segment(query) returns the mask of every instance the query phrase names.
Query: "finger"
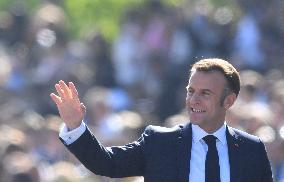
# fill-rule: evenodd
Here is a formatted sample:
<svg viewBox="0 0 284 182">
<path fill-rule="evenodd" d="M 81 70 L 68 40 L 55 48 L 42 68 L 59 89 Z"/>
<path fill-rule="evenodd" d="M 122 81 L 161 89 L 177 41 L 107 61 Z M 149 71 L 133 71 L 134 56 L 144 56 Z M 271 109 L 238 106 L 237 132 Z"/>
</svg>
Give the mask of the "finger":
<svg viewBox="0 0 284 182">
<path fill-rule="evenodd" d="M 64 81 L 60 80 L 59 83 L 61 88 L 64 92 L 65 96 L 69 98 L 72 98 L 71 92 L 69 88 L 65 83 Z"/>
<path fill-rule="evenodd" d="M 62 90 L 60 85 L 59 84 L 55 84 L 55 87 L 58 94 L 61 98 L 61 100 L 63 100 L 65 96 L 64 91 Z"/>
<path fill-rule="evenodd" d="M 75 86 L 72 82 L 69 82 L 69 87 L 73 98 L 79 101 L 78 94 L 78 92 Z"/>
<path fill-rule="evenodd" d="M 60 97 L 53 93 L 51 93 L 50 96 L 53 101 L 58 105 L 62 103 L 62 101 Z"/>
</svg>

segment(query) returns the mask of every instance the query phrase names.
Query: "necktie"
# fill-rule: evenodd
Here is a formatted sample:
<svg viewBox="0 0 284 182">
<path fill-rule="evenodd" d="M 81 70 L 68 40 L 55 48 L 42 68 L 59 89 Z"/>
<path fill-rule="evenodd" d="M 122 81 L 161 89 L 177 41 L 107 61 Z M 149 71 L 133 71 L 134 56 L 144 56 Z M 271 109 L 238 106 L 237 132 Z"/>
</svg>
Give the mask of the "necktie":
<svg viewBox="0 0 284 182">
<path fill-rule="evenodd" d="M 208 135 L 203 138 L 203 139 L 206 143 L 208 146 L 208 151 L 206 156 L 205 167 L 205 182 L 220 182 L 220 174 L 219 159 L 217 150 L 216 145 L 216 137 L 212 135 Z"/>
</svg>

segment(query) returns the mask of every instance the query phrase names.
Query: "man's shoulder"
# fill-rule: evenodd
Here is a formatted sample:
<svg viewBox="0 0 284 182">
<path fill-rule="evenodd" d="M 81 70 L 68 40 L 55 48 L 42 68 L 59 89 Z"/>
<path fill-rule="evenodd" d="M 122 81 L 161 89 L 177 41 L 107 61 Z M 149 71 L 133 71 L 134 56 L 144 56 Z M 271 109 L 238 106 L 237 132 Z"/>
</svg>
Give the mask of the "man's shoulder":
<svg viewBox="0 0 284 182">
<path fill-rule="evenodd" d="M 173 133 L 178 132 L 185 126 L 181 125 L 176 125 L 172 127 L 168 127 L 153 125 L 148 125 L 145 130 L 147 132 L 155 133 L 159 133 L 163 134 L 163 133 L 167 134 L 168 133 Z"/>
<path fill-rule="evenodd" d="M 254 143 L 259 143 L 261 142 L 260 138 L 254 135 L 248 133 L 242 130 L 228 126 L 228 130 L 231 135 L 239 140 L 244 141 L 246 141 Z"/>
<path fill-rule="evenodd" d="M 147 126 L 143 134 L 143 138 L 145 143 L 147 143 L 147 146 L 159 146 L 161 147 L 156 149 L 159 150 L 170 150 L 170 148 L 174 148 L 180 143 L 177 141 L 181 141 L 184 135 L 187 131 L 185 133 L 184 129 L 184 125 L 178 125 L 171 127 L 165 127 L 152 125 L 148 125 L 150 126 Z M 150 147 L 152 151 L 154 149 Z"/>
</svg>

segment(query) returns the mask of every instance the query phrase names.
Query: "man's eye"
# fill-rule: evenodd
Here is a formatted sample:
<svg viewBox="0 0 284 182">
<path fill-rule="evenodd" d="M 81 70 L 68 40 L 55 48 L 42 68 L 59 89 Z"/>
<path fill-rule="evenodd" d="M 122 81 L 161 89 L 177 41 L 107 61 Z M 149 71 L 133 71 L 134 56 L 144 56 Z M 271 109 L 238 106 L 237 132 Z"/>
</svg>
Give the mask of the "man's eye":
<svg viewBox="0 0 284 182">
<path fill-rule="evenodd" d="M 187 92 L 189 95 L 193 93 L 193 90 L 188 90 Z"/>
<path fill-rule="evenodd" d="M 208 96 L 211 94 L 208 92 L 203 92 L 203 95 Z"/>
</svg>

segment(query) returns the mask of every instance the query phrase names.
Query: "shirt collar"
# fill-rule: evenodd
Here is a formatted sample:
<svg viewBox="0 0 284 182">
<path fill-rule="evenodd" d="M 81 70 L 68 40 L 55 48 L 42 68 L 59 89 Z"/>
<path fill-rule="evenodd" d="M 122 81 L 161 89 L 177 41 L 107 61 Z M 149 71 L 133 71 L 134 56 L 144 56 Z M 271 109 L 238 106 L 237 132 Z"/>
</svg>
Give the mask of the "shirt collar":
<svg viewBox="0 0 284 182">
<path fill-rule="evenodd" d="M 192 125 L 192 130 L 193 142 L 198 142 L 204 137 L 208 135 L 209 135 L 209 134 L 197 125 L 193 124 Z M 224 122 L 224 124 L 216 131 L 212 134 L 210 135 L 213 135 L 218 138 L 219 141 L 224 145 L 228 144 L 227 143 L 226 136 L 226 122 Z"/>
</svg>

